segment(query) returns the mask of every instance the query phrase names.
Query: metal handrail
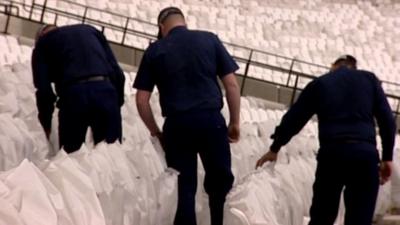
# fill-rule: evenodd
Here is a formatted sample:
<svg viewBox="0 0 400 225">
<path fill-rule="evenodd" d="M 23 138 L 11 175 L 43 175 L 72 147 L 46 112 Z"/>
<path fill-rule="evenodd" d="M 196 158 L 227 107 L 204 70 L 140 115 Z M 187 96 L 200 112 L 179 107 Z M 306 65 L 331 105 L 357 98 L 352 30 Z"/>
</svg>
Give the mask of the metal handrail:
<svg viewBox="0 0 400 225">
<path fill-rule="evenodd" d="M 5 27 L 3 32 L 6 33 L 7 33 L 9 24 L 10 22 L 10 16 L 14 13 L 12 13 L 14 8 L 15 9 L 18 15 L 19 13 L 19 8 L 15 6 L 8 4 L 0 3 L 0 7 L 3 7 L 4 11 L 2 12 L 1 10 L 0 12 L 4 13 L 7 17 L 5 24 Z"/>
<path fill-rule="evenodd" d="M 108 10 L 100 9 L 78 3 L 67 0 L 57 0 L 60 2 L 65 2 L 77 6 L 81 7 L 87 10 L 93 10 L 106 13 L 110 15 L 116 16 L 128 19 L 132 21 L 136 21 L 144 24 L 152 26 L 157 28 L 157 24 L 152 23 L 138 18 L 130 17 L 119 14 Z M 268 56 L 272 56 L 281 59 L 291 61 L 293 60 L 293 58 L 274 53 L 269 52 L 258 49 L 251 48 L 246 46 L 240 45 L 233 43 L 222 41 L 225 45 L 237 48 L 248 51 L 252 51 L 255 53 L 260 53 Z M 75 17 L 81 15 L 78 15 L 56 9 L 48 7 L 46 8 L 51 12 L 57 12 L 61 14 L 68 15 Z M 296 59 L 297 62 L 317 67 L 321 67 L 324 68 L 325 66 L 317 64 L 310 62 L 303 61 L 299 59 Z M 38 4 L 33 0 L 30 10 L 31 11 L 36 8 L 37 9 L 42 9 L 47 6 Z M 97 22 L 109 25 L 120 30 L 121 27 L 116 25 L 107 23 L 103 21 L 97 21 L 92 19 L 86 18 L 93 22 Z M 149 37 L 151 41 L 156 40 L 156 34 L 152 34 L 143 32 L 142 33 Z M 4 0 L 4 1 L 21 5 L 21 3 L 13 0 Z M 26 0 L 25 0 L 22 4 L 25 9 L 27 5 Z M 128 31 L 133 31 L 132 29 L 128 29 Z M 139 32 L 141 31 L 136 31 Z"/>
<path fill-rule="evenodd" d="M 16 6 L 8 4 L 2 3 L 0 3 L 0 7 L 4 9 L 3 13 L 7 15 L 10 14 L 12 14 L 12 10 L 15 9 L 18 15 L 19 13 L 19 8 Z M 1 10 L 0 12 L 2 12 Z"/>
</svg>

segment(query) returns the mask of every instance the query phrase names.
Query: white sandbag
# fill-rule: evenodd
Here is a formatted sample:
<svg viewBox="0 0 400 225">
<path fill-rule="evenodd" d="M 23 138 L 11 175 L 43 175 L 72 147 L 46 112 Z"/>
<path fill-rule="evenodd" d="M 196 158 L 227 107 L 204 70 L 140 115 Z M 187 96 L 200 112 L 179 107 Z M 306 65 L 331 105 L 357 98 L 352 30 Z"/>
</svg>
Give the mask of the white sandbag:
<svg viewBox="0 0 400 225">
<path fill-rule="evenodd" d="M 33 168 L 41 182 L 44 186 L 46 188 L 46 192 L 49 198 L 56 213 L 57 217 L 57 225 L 75 225 L 68 209 L 69 209 L 65 203 L 69 199 L 64 199 L 61 192 L 60 192 L 64 187 L 60 185 L 59 180 L 60 182 L 63 178 L 62 174 L 58 170 L 57 166 L 52 163 L 47 161 L 42 163 L 42 165 L 45 169 L 44 170 L 44 175 L 39 168 L 33 166 Z M 48 180 L 52 177 L 52 181 Z"/>
<path fill-rule="evenodd" d="M 91 150 L 87 148 L 84 143 L 81 148 L 81 149 L 70 154 L 69 153 L 70 159 L 79 164 L 84 173 L 91 179 L 91 182 L 98 198 L 101 209 L 104 216 L 104 222 L 108 225 L 112 225 L 115 218 L 120 216 L 118 215 L 113 216 L 113 208 L 120 209 L 119 204 L 114 203 L 111 195 L 115 189 L 113 186 L 112 175 L 111 166 L 106 162 L 109 162 L 103 159 L 104 155 L 97 151 Z M 100 144 L 100 148 L 104 148 L 104 143 Z M 117 199 L 113 200 L 117 202 Z"/>
<path fill-rule="evenodd" d="M 34 145 L 35 146 L 33 151 L 29 158 L 34 164 L 38 164 L 49 157 L 49 144 L 47 139 L 42 129 L 39 133 L 38 131 L 33 131 L 28 128 L 28 131 L 33 139 Z"/>
<path fill-rule="evenodd" d="M 0 81 L 1 81 L 0 83 L 5 83 L 18 84 L 20 81 L 18 77 L 12 72 L 12 69 L 11 66 L 9 71 L 3 71 L 0 77 Z"/>
<path fill-rule="evenodd" d="M 392 182 L 390 179 L 389 182 L 385 183 L 385 184 L 380 186 L 378 194 L 375 208 L 374 217 L 376 219 L 380 218 L 387 213 L 390 209 L 392 201 Z M 377 136 L 377 143 L 378 151 L 382 156 L 382 148 L 381 150 L 382 142 L 380 136 Z M 395 159 L 397 155 L 395 151 L 394 156 Z M 393 179 L 393 177 L 390 178 Z"/>
<path fill-rule="evenodd" d="M 102 154 L 106 157 L 110 159 L 109 163 L 111 164 L 113 171 L 112 171 L 114 175 L 114 183 L 120 186 L 132 188 L 134 184 L 130 172 L 128 159 L 126 157 L 125 153 L 122 149 L 122 145 L 119 143 L 114 143 L 112 144 L 104 144 L 104 148 L 103 148 L 99 150 L 97 148 L 93 151 L 97 151 Z"/>
<path fill-rule="evenodd" d="M 97 171 L 99 179 L 99 182 L 101 186 L 101 191 L 99 192 L 105 192 L 109 195 L 111 193 L 114 187 L 115 174 L 113 172 L 113 167 L 111 159 L 106 155 L 101 153 L 103 151 L 107 151 L 106 146 L 106 144 L 102 143 L 101 143 L 96 146 L 96 149 L 89 151 L 89 155 L 91 166 Z"/>
<path fill-rule="evenodd" d="M 274 174 L 279 181 L 278 185 L 279 184 L 281 188 L 282 202 L 284 198 L 287 205 L 288 216 L 287 217 L 292 225 L 301 225 L 301 219 L 304 215 L 304 211 L 309 210 L 303 204 L 302 200 L 301 195 L 296 188 L 297 185 L 293 182 L 293 175 L 288 169 L 287 165 L 279 165 L 279 164 L 275 166 Z"/>
<path fill-rule="evenodd" d="M 158 157 L 159 157 L 154 148 L 152 143 L 151 143 L 150 139 L 147 139 L 144 144 L 142 149 L 143 153 L 147 166 L 147 170 L 149 170 L 149 172 L 150 178 L 149 176 L 147 180 L 148 182 L 148 193 L 150 198 L 147 200 L 148 204 L 148 211 L 150 219 L 150 223 L 154 225 L 155 218 L 156 220 L 155 216 L 157 213 L 157 189 L 158 189 L 156 181 L 158 178 L 165 170 L 166 169 Z"/>
<path fill-rule="evenodd" d="M 235 144 L 231 144 L 232 169 L 232 171 L 235 177 L 235 183 L 249 173 L 254 170 L 255 164 L 257 160 L 261 155 L 257 146 L 260 144 L 257 140 L 257 137 L 252 137 L 248 136 L 248 137 L 242 139 L 239 143 Z"/>
<path fill-rule="evenodd" d="M 275 208 L 274 207 L 279 201 L 272 186 L 268 181 L 270 177 L 269 173 L 265 170 L 260 170 L 251 173 L 242 179 L 231 191 L 228 195 L 225 206 L 224 213 L 226 220 L 224 224 L 228 225 L 227 222 L 233 220 L 237 222 L 238 218 L 226 218 L 230 216 L 237 217 L 237 215 L 243 215 L 246 219 L 242 218 L 238 220 L 247 220 L 249 224 L 272 225 L 279 225 L 276 216 Z M 233 215 L 232 211 L 240 211 Z"/>
<path fill-rule="evenodd" d="M 150 224 L 150 220 L 149 217 L 154 217 L 157 210 L 147 210 L 152 207 L 156 207 L 157 197 L 156 190 L 154 186 L 154 182 L 149 174 L 143 172 L 146 168 L 146 164 L 143 155 L 136 153 L 143 153 L 140 151 L 133 150 L 125 144 L 121 147 L 124 149 L 126 156 L 130 156 L 128 157 L 130 173 L 134 179 L 134 189 L 130 191 L 132 201 L 130 201 L 130 205 L 125 205 L 127 212 L 134 212 L 128 215 L 130 216 L 124 218 L 127 220 L 135 221 L 135 224 Z M 129 157 L 133 157 L 137 160 L 133 160 Z M 154 222 L 157 218 L 153 218 Z"/>
<path fill-rule="evenodd" d="M 24 98 L 26 99 L 20 99 L 23 97 L 18 96 L 18 106 L 19 110 L 17 116 L 21 118 L 25 118 L 27 117 L 36 115 L 37 110 L 35 101 L 34 96 L 29 96 Z M 23 88 L 25 87 L 20 87 Z M 20 92 L 22 92 L 21 90 Z M 22 95 L 21 93 L 20 95 Z"/>
<path fill-rule="evenodd" d="M 391 204 L 391 180 L 383 185 L 380 186 L 377 199 L 374 215 L 375 218 L 380 218 L 387 214 L 390 208 Z"/>
<path fill-rule="evenodd" d="M 227 225 L 251 225 L 247 218 L 243 212 L 235 208 L 230 208 L 226 210 L 224 210 L 224 224 Z"/>
<path fill-rule="evenodd" d="M 97 194 L 100 204 L 104 214 L 106 224 L 109 225 L 119 224 L 123 224 L 124 208 L 124 190 L 120 187 L 117 186 L 112 189 L 110 193 L 102 192 L 98 194 Z"/>
<path fill-rule="evenodd" d="M 113 173 L 115 177 L 114 182 L 114 187 L 121 187 L 124 193 L 125 197 L 123 200 L 123 205 L 124 209 L 123 211 L 124 223 L 128 223 L 126 220 L 132 221 L 132 219 L 137 217 L 138 214 L 136 214 L 127 208 L 136 208 L 140 211 L 139 214 L 143 214 L 141 212 L 147 208 L 142 203 L 147 197 L 148 193 L 149 185 L 153 185 L 153 183 L 146 183 L 139 173 L 128 159 L 126 155 L 125 146 L 118 143 L 108 145 L 107 151 L 103 151 L 103 154 L 107 154 L 111 161 L 114 169 Z"/>
<path fill-rule="evenodd" d="M 166 169 L 167 165 L 165 157 L 165 153 L 163 148 L 158 138 L 156 137 L 151 137 L 150 140 L 153 145 L 155 152 L 157 153 L 158 159 L 164 169 L 165 167 Z"/>
<path fill-rule="evenodd" d="M 112 169 L 113 179 L 112 181 L 113 185 L 113 190 L 109 193 L 104 192 L 99 194 L 99 198 L 108 224 L 125 224 L 125 221 L 131 221 L 134 213 L 125 211 L 125 208 L 134 208 L 134 206 L 131 206 L 133 201 L 137 200 L 136 194 L 134 190 L 135 188 L 134 178 L 132 176 L 129 166 L 129 162 L 121 148 L 121 146 L 119 143 L 111 144 L 105 144 L 103 143 L 95 147 L 97 148 L 93 150 L 93 153 L 102 154 L 105 158 L 110 159 L 106 162 L 109 163 Z"/>
<path fill-rule="evenodd" d="M 39 120 L 38 119 L 37 111 L 35 109 L 35 112 L 31 115 L 23 118 L 23 120 L 28 128 L 30 132 L 39 132 L 39 131 L 44 134 L 43 129 L 43 128 L 40 124 Z"/>
<path fill-rule="evenodd" d="M 6 185 L 1 181 L 0 182 L 0 225 L 25 225 L 18 211 L 14 206 L 10 200 L 11 199 L 21 199 L 21 193 L 19 190 L 15 190 L 17 189 L 12 190 Z M 18 197 L 12 197 L 14 196 L 12 195 L 16 196 Z"/>
<path fill-rule="evenodd" d="M 12 65 L 11 68 L 15 75 L 18 79 L 19 82 L 23 82 L 23 83 L 32 85 L 33 87 L 33 78 L 31 68 L 28 63 L 16 63 Z M 27 46 L 22 46 L 25 47 Z"/>
<path fill-rule="evenodd" d="M 1 198 L 0 199 L 0 225 L 25 225 L 18 212 L 15 207 L 14 207 L 7 201 Z"/>
<path fill-rule="evenodd" d="M 394 155 L 393 158 L 393 166 L 392 170 L 393 172 L 391 178 L 391 184 L 392 182 L 391 189 L 391 207 L 397 210 L 399 210 L 400 208 L 400 161 L 399 163 L 400 158 L 399 149 L 395 149 Z"/>
<path fill-rule="evenodd" d="M 19 107 L 17 99 L 16 94 L 12 92 L 8 92 L 8 93 L 4 95 L 0 95 L 0 113 L 7 113 L 12 115 L 16 115 L 18 113 L 19 109 Z"/>
<path fill-rule="evenodd" d="M 0 171 L 5 171 L 16 167 L 20 158 L 17 153 L 17 151 L 13 142 L 12 139 L 6 136 L 2 135 L 0 135 Z"/>
<path fill-rule="evenodd" d="M 149 190 L 154 189 L 152 180 L 150 178 L 148 183 L 140 175 L 133 164 L 126 156 L 126 150 L 127 146 L 118 143 L 110 144 L 100 143 L 92 150 L 87 149 L 85 145 L 78 151 L 69 155 L 80 164 L 86 173 L 92 178 L 92 182 L 96 184 L 96 190 L 105 218 L 107 225 L 112 225 L 116 224 L 127 225 L 133 224 L 150 225 L 155 224 L 150 221 L 155 220 L 156 204 L 155 196 L 149 195 Z M 155 203 L 150 205 L 150 201 Z"/>
<path fill-rule="evenodd" d="M 12 154 L 13 158 L 9 158 L 16 167 L 24 158 L 32 159 L 32 155 L 35 151 L 35 147 L 33 138 L 30 134 L 26 126 L 23 121 L 17 118 L 13 118 L 10 114 L 0 114 L 0 124 L 3 124 L 0 127 L 0 135 L 5 136 L 10 139 L 14 146 L 14 151 Z M 9 154 L 8 152 L 3 154 Z"/>
<path fill-rule="evenodd" d="M 60 189 L 75 225 L 105 225 L 105 219 L 98 199 L 92 183 L 90 179 L 83 171 L 77 163 L 70 159 L 65 151 L 60 151 L 51 161 L 58 167 L 59 171 L 52 171 L 55 173 L 48 173 Z M 61 178 L 57 178 L 57 174 L 61 176 Z"/>
<path fill-rule="evenodd" d="M 136 149 L 126 149 L 126 154 L 130 162 L 134 165 L 136 169 L 147 182 L 152 183 L 164 172 L 166 168 L 161 163 L 157 154 L 154 149 L 153 145 L 149 139 L 142 145 L 136 146 Z M 153 189 L 152 192 L 155 193 Z"/>
<path fill-rule="evenodd" d="M 37 151 L 37 147 L 36 147 L 34 138 L 31 134 L 23 120 L 19 118 L 13 118 L 13 123 L 16 127 L 20 133 L 20 137 L 22 141 L 21 143 L 22 145 L 22 149 L 20 149 L 21 153 L 23 157 L 29 159 L 31 162 L 34 158 L 38 157 L 33 155 L 35 155 Z"/>
<path fill-rule="evenodd" d="M 16 198 L 8 198 L 7 200 L 12 203 L 14 207 L 18 210 L 19 214 L 26 225 L 34 225 L 38 224 L 43 225 L 53 225 L 58 223 L 57 214 L 53 207 L 52 203 L 47 194 L 46 189 L 35 171 L 34 166 L 26 160 L 23 160 L 19 166 L 13 170 L 6 173 L 1 174 L 0 178 L 10 189 L 17 188 L 21 190 L 21 197 L 17 196 Z"/>
<path fill-rule="evenodd" d="M 68 156 L 74 161 L 78 164 L 79 164 L 85 174 L 90 178 L 96 193 L 98 193 L 103 192 L 103 188 L 100 179 L 99 174 L 93 165 L 92 161 L 92 157 L 90 157 L 90 153 L 88 153 L 92 150 L 87 149 L 86 145 L 84 143 L 79 150 L 71 153 Z"/>
<path fill-rule="evenodd" d="M 303 225 L 308 225 L 310 221 L 310 217 L 306 216 L 304 216 L 303 223 Z"/>
</svg>

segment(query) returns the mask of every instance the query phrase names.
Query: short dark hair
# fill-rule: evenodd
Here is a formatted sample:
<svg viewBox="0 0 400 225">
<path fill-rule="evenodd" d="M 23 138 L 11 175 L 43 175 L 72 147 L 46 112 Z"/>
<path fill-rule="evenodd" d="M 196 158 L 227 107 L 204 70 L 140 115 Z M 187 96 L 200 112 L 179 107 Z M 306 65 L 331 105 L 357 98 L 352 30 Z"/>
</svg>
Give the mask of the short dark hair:
<svg viewBox="0 0 400 225">
<path fill-rule="evenodd" d="M 184 14 L 183 13 L 179 8 L 175 7 L 169 7 L 162 9 L 159 14 L 157 21 L 158 25 L 162 24 L 168 17 L 175 14 L 180 15 L 184 18 Z"/>
<path fill-rule="evenodd" d="M 347 65 L 354 68 L 357 68 L 357 62 L 356 58 L 351 55 L 344 55 L 340 56 L 337 60 L 336 58 L 335 62 L 332 64 L 336 66 L 341 65 Z"/>
<path fill-rule="evenodd" d="M 162 9 L 159 14 L 157 20 L 158 26 L 159 26 L 163 23 L 164 23 L 167 18 L 172 15 L 181 15 L 184 19 L 184 15 L 183 13 L 179 8 L 175 7 L 169 7 Z M 158 40 L 162 38 L 161 29 L 160 27 L 157 36 L 157 38 Z"/>
<path fill-rule="evenodd" d="M 39 39 L 48 29 L 57 27 L 56 25 L 50 24 L 45 24 L 41 26 L 37 31 L 37 32 L 35 36 L 35 41 L 36 43 Z"/>
</svg>

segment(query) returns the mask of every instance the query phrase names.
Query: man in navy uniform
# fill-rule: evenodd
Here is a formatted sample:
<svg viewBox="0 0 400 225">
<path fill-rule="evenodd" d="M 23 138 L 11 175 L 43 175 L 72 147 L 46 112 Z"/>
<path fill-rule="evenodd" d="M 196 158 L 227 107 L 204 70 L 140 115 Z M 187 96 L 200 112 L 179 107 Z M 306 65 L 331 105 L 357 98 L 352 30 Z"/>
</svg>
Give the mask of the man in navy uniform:
<svg viewBox="0 0 400 225">
<path fill-rule="evenodd" d="M 387 181 L 391 175 L 392 159 L 396 128 L 392 112 L 378 78 L 371 72 L 357 70 L 355 58 L 349 55 L 344 55 L 335 61 L 330 72 L 310 82 L 303 91 L 296 102 L 283 117 L 281 122 L 272 136 L 273 140 L 270 151 L 260 158 L 256 166 L 260 166 L 267 161 L 275 161 L 280 148 L 299 132 L 313 114 L 317 115 L 319 123 L 319 135 L 320 147 L 317 158 L 318 162 L 315 181 L 313 188 L 314 193 L 310 213 L 311 220 L 309 225 L 332 225 L 337 216 L 341 192 L 344 187 L 344 201 L 346 209 L 345 220 L 345 225 L 371 225 L 379 186 Z M 380 162 L 376 145 L 375 120 L 375 118 L 379 128 L 379 133 L 382 140 L 382 158 Z"/>
<path fill-rule="evenodd" d="M 134 88 L 138 89 L 136 99 L 139 114 L 152 135 L 160 138 L 165 151 L 167 164 L 180 172 L 178 179 L 178 207 L 175 218 L 175 225 L 196 225 L 195 206 L 195 196 L 197 184 L 197 154 L 199 154 L 205 170 L 205 177 L 204 186 L 209 198 L 209 203 L 212 225 L 222 225 L 225 198 L 232 186 L 234 178 L 231 169 L 231 162 L 229 141 L 236 142 L 239 138 L 239 117 L 240 97 L 239 88 L 234 73 L 239 68 L 228 53 L 217 36 L 209 32 L 197 31 L 187 29 L 183 13 L 178 8 L 169 7 L 162 10 L 157 18 L 160 30 L 159 40 L 149 46 L 145 52 L 134 83 Z M 161 132 L 156 123 L 149 102 L 154 86 L 158 87 L 162 114 L 166 118 Z M 226 96 L 230 112 L 230 121 L 227 128 L 224 119 L 220 112 L 223 103 L 221 91 L 218 82 L 219 77 L 226 91 Z"/>
<path fill-rule="evenodd" d="M 372 221 L 379 185 L 385 183 L 391 175 L 393 150 L 396 128 L 393 115 L 379 80 L 374 74 L 367 71 L 357 70 L 357 62 L 355 58 L 349 55 L 344 55 L 335 61 L 330 72 L 310 82 L 303 91 L 296 102 L 283 117 L 280 125 L 275 129 L 275 133 L 271 136 L 274 140 L 268 152 L 257 161 L 257 167 L 268 161 L 276 161 L 279 149 L 301 130 L 314 113 L 318 116 L 319 126 L 319 135 L 320 147 L 317 158 L 318 164 L 313 189 L 314 193 L 310 213 L 311 220 L 309 225 L 332 225 L 337 216 L 341 192 L 344 187 L 344 199 L 346 210 L 345 225 L 370 225 Z M 382 141 L 382 159 L 380 162 L 376 144 L 375 124 L 374 119 L 376 119 Z"/>
<path fill-rule="evenodd" d="M 91 127 L 95 144 L 104 141 L 111 143 L 117 140 L 121 140 L 122 130 L 120 107 L 124 104 L 124 87 L 125 77 L 114 56 L 111 49 L 102 33 L 91 26 L 82 24 L 59 27 L 48 25 L 44 26 L 38 31 L 32 57 L 32 68 L 38 109 L 40 122 L 48 138 L 51 131 L 51 122 L 56 100 L 59 111 L 59 138 L 60 146 L 68 153 L 78 150 L 85 141 L 87 129 Z M 50 83 L 55 83 L 55 94 Z"/>
</svg>

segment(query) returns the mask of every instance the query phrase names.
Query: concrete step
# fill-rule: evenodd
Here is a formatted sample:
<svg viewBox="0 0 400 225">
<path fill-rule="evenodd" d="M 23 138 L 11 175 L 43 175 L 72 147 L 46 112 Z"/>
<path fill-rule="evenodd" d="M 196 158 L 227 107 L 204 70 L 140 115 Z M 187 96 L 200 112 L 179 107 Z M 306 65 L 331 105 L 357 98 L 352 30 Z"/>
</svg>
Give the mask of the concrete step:
<svg viewBox="0 0 400 225">
<path fill-rule="evenodd" d="M 400 215 L 386 215 L 376 224 L 379 225 L 400 225 Z"/>
</svg>

